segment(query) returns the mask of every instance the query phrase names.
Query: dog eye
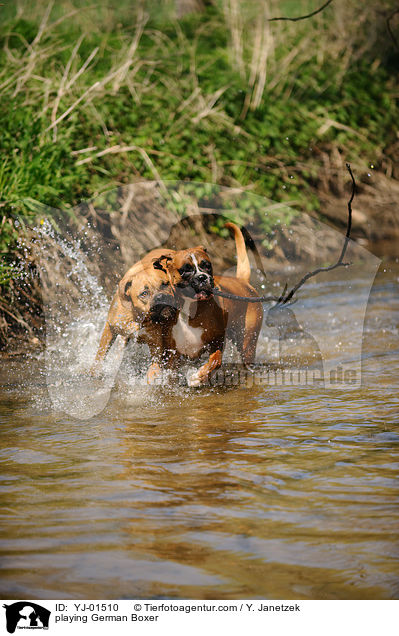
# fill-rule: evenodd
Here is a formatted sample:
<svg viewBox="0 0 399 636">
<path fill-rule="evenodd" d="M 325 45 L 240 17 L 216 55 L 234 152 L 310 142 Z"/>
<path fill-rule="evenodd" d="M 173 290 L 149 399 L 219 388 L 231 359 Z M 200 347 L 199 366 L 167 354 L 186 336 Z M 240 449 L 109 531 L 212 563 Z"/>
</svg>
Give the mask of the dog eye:
<svg viewBox="0 0 399 636">
<path fill-rule="evenodd" d="M 200 263 L 200 267 L 201 269 L 210 270 L 211 268 L 211 263 L 209 261 L 205 260 Z"/>
<path fill-rule="evenodd" d="M 185 265 L 184 265 L 180 268 L 178 270 L 181 276 L 186 276 L 192 274 L 192 273 L 194 270 L 192 266 L 188 264 L 187 264 Z"/>
<path fill-rule="evenodd" d="M 149 296 L 150 293 L 148 289 L 147 291 L 146 289 L 144 290 L 137 296 L 141 299 L 143 299 Z"/>
</svg>

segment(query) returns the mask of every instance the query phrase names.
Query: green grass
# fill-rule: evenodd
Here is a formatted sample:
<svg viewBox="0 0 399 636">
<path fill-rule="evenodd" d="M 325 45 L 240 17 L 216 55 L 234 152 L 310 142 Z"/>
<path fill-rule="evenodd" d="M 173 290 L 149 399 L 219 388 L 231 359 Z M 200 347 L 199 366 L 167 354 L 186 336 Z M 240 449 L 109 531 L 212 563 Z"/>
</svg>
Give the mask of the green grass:
<svg viewBox="0 0 399 636">
<path fill-rule="evenodd" d="M 176 20 L 173 16 L 173 3 L 147 3 L 144 12 L 134 9 L 135 2 L 107 2 L 94 9 L 90 2 L 29 3 L 22 0 L 0 6 L 0 221 L 1 225 L 0 250 L 6 257 L 0 267 L 0 284 L 5 290 L 14 273 L 9 261 L 19 233 L 14 219 L 23 218 L 28 222 L 34 216 L 28 200 L 37 200 L 50 207 L 66 209 L 101 192 L 138 178 L 210 182 L 247 189 L 279 202 L 293 203 L 297 210 L 318 210 L 319 204 L 314 189 L 320 167 L 319 152 L 333 147 L 362 170 L 370 161 L 377 165 L 385 147 L 393 140 L 399 119 L 397 78 L 393 73 L 399 55 L 387 36 L 381 8 L 387 11 L 394 3 L 333 2 L 322 14 L 303 22 L 266 22 L 268 15 L 294 14 L 314 9 L 320 2 L 269 2 L 267 15 L 260 14 L 260 3 L 223 0 L 208 3 L 205 11 Z M 279 211 L 264 217 L 253 203 L 237 213 L 241 223 L 258 216 L 266 237 L 279 219 Z M 230 8 L 237 3 L 240 19 L 235 21 Z M 103 150 L 119 146 L 119 152 L 100 155 Z"/>
</svg>

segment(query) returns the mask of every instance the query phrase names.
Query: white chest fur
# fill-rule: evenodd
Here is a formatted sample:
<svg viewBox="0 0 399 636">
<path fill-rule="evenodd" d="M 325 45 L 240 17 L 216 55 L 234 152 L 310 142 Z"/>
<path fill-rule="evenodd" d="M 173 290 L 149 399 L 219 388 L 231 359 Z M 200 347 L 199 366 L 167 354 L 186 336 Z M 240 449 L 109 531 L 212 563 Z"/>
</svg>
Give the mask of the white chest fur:
<svg viewBox="0 0 399 636">
<path fill-rule="evenodd" d="M 185 355 L 189 357 L 195 357 L 202 348 L 203 346 L 202 338 L 203 328 L 201 327 L 191 327 L 189 324 L 189 309 L 190 303 L 186 302 L 183 309 L 179 314 L 179 317 L 176 324 L 173 326 L 172 333 L 176 346 L 177 351 L 182 355 Z"/>
</svg>

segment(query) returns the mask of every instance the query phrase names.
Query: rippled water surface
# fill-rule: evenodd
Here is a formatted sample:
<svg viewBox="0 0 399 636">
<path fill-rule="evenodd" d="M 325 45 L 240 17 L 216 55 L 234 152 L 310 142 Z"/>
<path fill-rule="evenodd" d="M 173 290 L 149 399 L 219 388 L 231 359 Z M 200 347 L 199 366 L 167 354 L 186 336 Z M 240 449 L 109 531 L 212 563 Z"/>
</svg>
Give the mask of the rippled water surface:
<svg viewBox="0 0 399 636">
<path fill-rule="evenodd" d="M 44 357 L 2 360 L 0 397 L 2 488 L 1 592 L 5 598 L 254 598 L 395 598 L 399 597 L 398 550 L 399 506 L 398 500 L 399 384 L 399 318 L 398 267 L 381 268 L 368 303 L 364 333 L 362 387 L 351 390 L 293 386 L 264 386 L 191 390 L 162 387 L 130 387 L 118 380 L 104 411 L 87 421 L 53 411 L 44 371 Z M 320 312 L 320 297 L 334 299 L 349 307 L 345 335 L 350 342 L 356 293 L 339 281 L 314 287 L 306 300 L 309 312 Z"/>
</svg>

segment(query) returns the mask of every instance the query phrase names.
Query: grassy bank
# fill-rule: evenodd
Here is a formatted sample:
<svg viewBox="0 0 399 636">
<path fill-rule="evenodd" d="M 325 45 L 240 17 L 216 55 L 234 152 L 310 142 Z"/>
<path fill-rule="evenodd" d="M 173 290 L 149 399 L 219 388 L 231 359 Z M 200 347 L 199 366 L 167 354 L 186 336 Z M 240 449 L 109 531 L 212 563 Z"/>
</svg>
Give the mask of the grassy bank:
<svg viewBox="0 0 399 636">
<path fill-rule="evenodd" d="M 35 200 L 64 210 L 105 190 L 138 178 L 206 181 L 248 188 L 273 200 L 291 203 L 293 209 L 316 212 L 320 207 L 316 188 L 327 156 L 333 151 L 354 165 L 366 180 L 371 167 L 387 166 L 390 152 L 396 152 L 398 111 L 398 83 L 395 75 L 399 54 L 388 33 L 386 19 L 395 9 L 392 1 L 382 3 L 336 0 L 316 17 L 301 22 L 267 21 L 271 16 L 303 14 L 322 3 L 314 2 L 258 2 L 222 0 L 200 3 L 198 11 L 177 17 L 175 3 L 103 2 L 99 8 L 87 3 L 69 1 L 28 3 L 22 0 L 0 6 L 0 114 L 1 136 L 0 173 L 1 250 L 0 285 L 4 299 L 13 291 L 15 272 L 12 263 L 21 220 L 30 221 Z M 267 234 L 278 217 L 261 221 Z M 258 213 L 255 209 L 242 211 L 241 220 Z M 397 19 L 395 15 L 389 26 L 397 33 Z"/>
</svg>

